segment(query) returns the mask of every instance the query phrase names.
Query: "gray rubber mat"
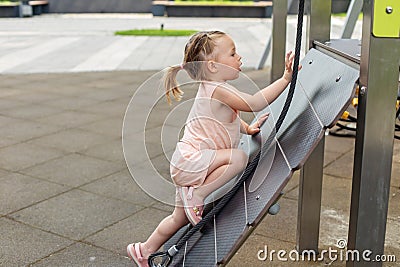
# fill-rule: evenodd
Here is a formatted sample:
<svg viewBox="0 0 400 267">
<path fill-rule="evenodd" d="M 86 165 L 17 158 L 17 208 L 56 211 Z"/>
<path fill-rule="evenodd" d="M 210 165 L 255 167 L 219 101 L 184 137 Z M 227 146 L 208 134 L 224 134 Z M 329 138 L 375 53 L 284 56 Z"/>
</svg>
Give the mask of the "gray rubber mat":
<svg viewBox="0 0 400 267">
<path fill-rule="evenodd" d="M 278 133 L 274 135 L 273 126 L 275 122 L 271 119 L 261 128 L 262 139 L 271 141 L 269 148 L 261 159 L 255 173 L 241 187 L 234 197 L 214 219 L 214 221 L 209 224 L 198 233 L 190 238 L 186 247 L 181 249 L 174 258 L 170 266 L 213 266 L 227 263 L 268 212 L 269 207 L 275 202 L 296 169 L 300 169 L 324 134 L 326 129 L 334 125 L 349 104 L 355 91 L 355 84 L 359 75 L 358 71 L 312 48 L 301 62 L 303 67 L 299 74 L 294 97 L 286 118 Z M 262 142 L 259 138 L 243 136 L 242 148 L 249 153 L 256 153 L 260 148 Z M 283 94 L 263 112 L 272 112 L 272 118 L 278 118 L 286 98 L 288 89 Z M 165 244 L 164 248 L 167 249 L 176 243 L 187 227 L 180 231 Z"/>
</svg>

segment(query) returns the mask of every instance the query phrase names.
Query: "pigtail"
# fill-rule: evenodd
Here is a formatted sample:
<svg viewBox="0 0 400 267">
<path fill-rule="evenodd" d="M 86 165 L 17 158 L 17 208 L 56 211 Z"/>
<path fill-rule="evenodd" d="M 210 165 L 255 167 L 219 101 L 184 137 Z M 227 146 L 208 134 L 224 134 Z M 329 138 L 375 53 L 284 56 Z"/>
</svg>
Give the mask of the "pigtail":
<svg viewBox="0 0 400 267">
<path fill-rule="evenodd" d="M 166 94 L 167 102 L 171 105 L 171 99 L 170 94 L 172 94 L 176 101 L 180 101 L 184 92 L 179 88 L 176 78 L 178 71 L 185 68 L 190 78 L 197 81 L 201 81 L 206 79 L 205 69 L 203 66 L 203 62 L 208 60 L 209 57 L 211 57 L 213 50 L 215 46 L 215 39 L 221 36 L 225 35 L 225 33 L 218 31 L 202 31 L 204 32 L 199 32 L 193 35 L 188 42 L 185 47 L 183 64 L 177 66 L 169 67 L 165 74 L 164 79 L 164 85 L 166 90 Z"/>
<path fill-rule="evenodd" d="M 179 87 L 176 79 L 177 73 L 183 68 L 180 66 L 171 66 L 173 67 L 169 67 L 164 77 L 164 84 L 166 91 L 166 96 L 168 104 L 171 104 L 171 100 L 170 96 L 171 92 L 173 96 L 176 101 L 180 101 L 182 97 L 183 93 L 183 92 Z"/>
</svg>

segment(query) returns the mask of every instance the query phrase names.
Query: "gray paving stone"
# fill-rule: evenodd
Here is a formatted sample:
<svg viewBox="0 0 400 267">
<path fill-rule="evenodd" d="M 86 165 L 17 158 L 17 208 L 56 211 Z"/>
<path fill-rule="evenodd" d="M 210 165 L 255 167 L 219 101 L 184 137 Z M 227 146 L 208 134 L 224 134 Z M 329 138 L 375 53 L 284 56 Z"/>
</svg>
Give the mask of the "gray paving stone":
<svg viewBox="0 0 400 267">
<path fill-rule="evenodd" d="M 0 167 L 7 170 L 15 171 L 24 169 L 47 161 L 56 158 L 60 157 L 64 154 L 61 151 L 50 148 L 47 148 L 25 143 L 21 143 L 13 145 L 0 149 Z"/>
<path fill-rule="evenodd" d="M 97 76 L 97 79 L 91 79 L 86 81 L 85 85 L 95 89 L 100 92 L 102 91 L 105 92 L 109 92 L 114 91 L 115 88 L 119 93 L 120 91 L 119 89 L 123 90 L 128 88 L 117 88 L 118 83 L 119 85 L 118 74 L 120 72 L 114 72 L 104 71 L 103 73 L 106 75 Z M 114 97 L 111 99 L 101 99 L 104 100 L 111 100 L 115 99 Z"/>
<path fill-rule="evenodd" d="M 84 52 L 96 45 L 96 54 L 105 49 L 118 38 L 112 37 L 113 31 L 131 28 L 132 24 L 145 27 L 162 23 L 171 28 L 191 27 L 202 30 L 218 27 L 232 35 L 247 67 L 253 67 L 258 61 L 270 30 L 271 20 L 234 19 L 146 18 L 130 15 L 87 15 L 52 15 L 21 19 L 1 20 L 0 55 L 6 55 L 19 50 L 29 49 L 43 41 L 59 38 L 59 32 L 79 40 L 59 50 L 15 67 L 15 72 L 38 71 L 66 71 L 70 73 L 52 73 L 13 75 L 0 75 L 0 111 L 10 109 L 16 111 L 6 115 L 27 118 L 40 117 L 48 107 L 57 109 L 60 114 L 52 114 L 38 121 L 13 119 L 0 116 L 1 137 L 0 148 L 10 147 L 23 141 L 45 140 L 44 135 L 63 136 L 70 141 L 61 140 L 67 146 L 73 146 L 77 143 L 87 147 L 78 153 L 42 163 L 21 172 L 41 178 L 35 184 L 35 178 L 10 173 L 0 167 L 0 183 L 6 186 L 5 203 L 23 208 L 25 204 L 57 191 L 57 183 L 78 186 L 84 185 L 81 190 L 76 190 L 53 197 L 16 213 L 26 224 L 22 224 L 1 216 L 0 227 L 1 266 L 23 266 L 34 262 L 41 266 L 128 266 L 132 265 L 124 258 L 126 245 L 132 241 L 144 241 L 155 228 L 159 221 L 171 212 L 173 207 L 157 202 L 150 208 L 139 211 L 141 206 L 135 204 L 145 202 L 145 196 L 127 174 L 125 165 L 115 131 L 119 124 L 114 119 L 122 118 L 129 101 L 138 89 L 155 71 L 128 71 L 132 69 L 154 68 L 158 70 L 181 62 L 183 47 L 188 37 L 170 38 L 151 38 L 127 56 L 116 68 L 129 70 L 122 71 L 71 73 L 71 69 L 86 60 L 91 54 Z M 348 211 L 344 210 L 349 197 L 351 180 L 337 177 L 351 178 L 353 158 L 350 152 L 354 146 L 354 139 L 326 136 L 325 174 L 332 174 L 324 183 L 320 247 L 333 246 L 338 238 L 347 237 L 348 221 Z M 288 262 L 258 262 L 255 252 L 266 243 L 274 249 L 292 249 L 295 244 L 298 184 L 297 173 L 285 189 L 287 193 L 281 200 L 282 210 L 276 217 L 268 216 L 235 257 L 229 266 L 288 266 Z M 132 127 L 129 132 L 134 137 L 126 144 L 136 160 L 148 161 L 149 157 L 167 177 L 168 162 L 163 158 L 158 131 L 164 122 L 164 115 L 171 111 L 167 108 L 157 106 L 147 124 L 146 147 L 149 155 L 137 148 L 143 141 L 143 129 Z M 394 160 L 387 232 L 387 244 L 385 251 L 400 255 L 398 236 L 400 230 L 399 219 L 400 151 L 400 141 L 395 139 Z M 269 80 L 269 68 L 262 71 L 246 71 L 247 75 L 260 86 L 266 85 Z M 78 238 L 83 238 L 99 247 L 91 247 L 80 242 L 65 249 L 72 242 L 50 233 L 52 231 Z M 87 139 L 92 133 L 113 137 L 109 143 L 87 146 L 95 141 Z M 332 18 L 332 38 L 338 35 L 345 19 Z M 77 127 L 89 133 L 86 139 L 78 134 L 62 134 L 60 130 Z M 289 17 L 288 48 L 293 46 L 295 18 Z M 289 264 L 296 266 L 345 266 L 336 262 L 320 264 L 302 262 Z M 180 127 L 188 114 L 182 112 L 168 125 Z M 142 103 L 155 103 L 154 94 L 144 94 L 137 99 Z M 152 174 L 146 169 L 141 169 L 137 174 L 144 178 Z M 22 107 L 31 103 L 39 103 L 32 106 L 32 113 Z M 192 91 L 185 91 L 184 100 L 190 99 Z M 81 47 L 82 43 L 92 43 L 96 41 L 92 46 Z M 133 121 L 144 114 L 134 114 Z M 161 40 L 165 44 L 162 49 L 158 49 Z M 354 38 L 360 37 L 359 26 Z M 18 177 L 11 182 L 10 176 Z M 170 147 L 174 147 L 176 142 L 171 142 Z M 71 58 L 71 50 L 76 55 Z M 56 183 L 47 183 L 45 179 Z"/>
<path fill-rule="evenodd" d="M 93 133 L 79 129 L 73 129 L 66 130 L 53 134 L 41 137 L 33 140 L 28 143 L 57 149 L 67 152 L 76 152 L 80 151 L 85 150 L 93 146 L 101 144 L 105 144 L 111 141 L 113 139 L 110 137 Z"/>
<path fill-rule="evenodd" d="M 184 48 L 186 44 L 187 40 L 186 38 L 181 38 L 177 37 L 176 39 L 175 37 L 172 46 L 172 47 L 176 49 L 170 49 L 168 53 L 166 55 L 163 66 L 167 67 L 168 66 L 179 64 L 183 61 L 183 55 L 182 50 L 175 48 Z"/>
<path fill-rule="evenodd" d="M 59 96 L 61 97 L 54 99 L 50 100 L 42 103 L 43 105 L 57 108 L 60 110 L 74 110 L 93 105 L 99 102 L 100 101 L 79 97 L 74 97 L 62 95 Z"/>
<path fill-rule="evenodd" d="M 269 256 L 270 250 L 285 250 L 290 251 L 294 246 L 293 242 L 286 242 L 257 234 L 257 229 L 256 232 L 252 234 L 238 251 L 228 264 L 227 266 L 232 267 L 240 266 L 244 265 L 249 266 L 279 266 L 283 263 L 272 257 L 272 260 Z M 261 250 L 262 251 L 259 255 L 261 259 L 259 259 L 258 254 Z M 266 257 L 264 261 L 263 257 Z"/>
<path fill-rule="evenodd" d="M 1 139 L 0 137 L 0 148 L 1 148 L 15 144 L 19 143 L 20 142 L 11 138 L 6 137 L 2 137 Z"/>
<path fill-rule="evenodd" d="M 2 127 L 2 131 L 1 136 L 4 137 L 9 138 L 20 141 L 25 141 L 41 136 L 48 134 L 54 133 L 58 131 L 63 128 L 61 126 L 45 124 L 45 123 L 32 122 L 30 121 L 18 120 L 20 121 L 10 124 L 8 124 L 7 127 Z"/>
<path fill-rule="evenodd" d="M 69 75 L 68 74 L 68 78 L 63 76 L 55 74 L 51 74 L 48 81 L 42 85 L 38 83 L 31 86 L 38 91 L 42 91 L 52 93 L 58 95 L 60 99 L 64 96 L 78 98 L 76 97 L 86 92 L 90 92 L 95 91 L 98 89 L 86 86 L 87 79 L 83 78 L 81 73 L 79 76 L 73 74 Z M 59 83 L 59 84 L 63 84 L 62 88 L 54 85 Z M 58 100 L 56 98 L 52 100 Z M 97 100 L 92 100 L 93 101 L 99 101 Z M 55 77 L 52 75 L 57 75 Z M 43 103 L 47 103 L 47 101 Z"/>
<path fill-rule="evenodd" d="M 10 97 L 18 95 L 24 92 L 23 90 L 10 88 L 4 86 L 0 91 L 0 97 L 2 98 L 6 98 L 12 100 L 12 98 Z M 15 84 L 14 86 L 16 86 Z"/>
<path fill-rule="evenodd" d="M 5 109 L 0 111 L 0 114 L 10 117 L 24 119 L 28 120 L 35 119 L 48 116 L 62 112 L 61 111 L 61 110 L 54 108 L 46 106 L 33 104 L 29 104 L 22 106 L 18 106 L 14 108 Z"/>
<path fill-rule="evenodd" d="M 256 234 L 252 234 L 239 250 L 237 253 L 228 264 L 229 267 L 242 266 L 255 266 L 253 267 L 262 266 L 296 266 L 300 267 L 317 266 L 328 266 L 326 265 L 337 267 L 346 265 L 345 263 L 339 261 L 331 262 L 328 257 L 327 257 L 315 262 L 306 260 L 296 260 L 296 256 L 295 252 L 296 247 L 294 242 L 288 242 L 257 234 L 257 229 Z M 282 250 L 286 253 L 278 258 L 278 251 Z M 288 255 L 292 252 L 291 257 Z"/>
<path fill-rule="evenodd" d="M 394 143 L 393 156 L 393 161 L 397 163 L 400 163 L 400 140 L 394 139 Z"/>
<path fill-rule="evenodd" d="M 324 175 L 323 179 L 322 198 L 322 206 L 332 208 L 332 209 L 346 211 L 350 209 L 350 208 L 352 181 L 348 179 L 339 178 L 335 177 L 332 177 L 328 175 Z"/>
<path fill-rule="evenodd" d="M 60 96 L 59 95 L 53 94 L 47 92 L 43 92 L 32 90 L 27 91 L 25 90 L 26 91 L 21 91 L 21 93 L 17 94 L 7 97 L 7 99 L 14 100 L 22 101 L 23 102 L 33 104 L 38 104 L 42 102 L 51 100 L 52 99 L 56 99 Z"/>
<path fill-rule="evenodd" d="M 131 243 L 136 242 L 144 242 L 154 230 L 162 219 L 169 215 L 170 213 L 150 208 L 146 208 L 127 218 L 111 226 L 96 234 L 85 239 L 85 241 L 90 242 L 90 243 L 116 252 L 122 255 L 126 255 L 126 246 Z"/>
<path fill-rule="evenodd" d="M 170 37 L 172 41 L 165 42 L 163 43 L 165 39 L 161 37 L 155 37 L 150 39 L 145 43 L 146 47 L 138 50 L 145 54 L 146 54 L 142 59 L 140 63 L 140 70 L 162 69 L 171 65 L 176 65 L 182 63 L 182 53 L 180 58 L 170 59 L 171 61 L 167 62 L 168 55 L 170 51 L 174 48 L 173 41 L 177 37 Z M 180 51 L 183 51 L 184 47 L 181 47 Z M 187 41 L 187 37 L 179 37 L 186 39 Z M 160 45 L 161 42 L 163 45 Z"/>
<path fill-rule="evenodd" d="M 324 167 L 326 167 L 330 165 L 332 163 L 336 161 L 336 159 L 340 158 L 341 157 L 343 153 L 337 152 L 325 151 L 324 154 Z"/>
<path fill-rule="evenodd" d="M 283 197 L 285 198 L 289 198 L 295 200 L 297 200 L 297 196 L 298 192 L 299 188 L 300 172 L 301 171 L 296 171 L 291 178 L 288 183 L 283 190 L 284 194 Z M 293 193 L 296 191 L 297 193 Z"/>
<path fill-rule="evenodd" d="M 109 142 L 93 146 L 85 150 L 80 151 L 80 153 L 86 155 L 105 160 L 115 162 L 124 163 L 125 161 L 123 153 L 122 142 L 120 138 L 115 140 L 113 140 Z"/>
<path fill-rule="evenodd" d="M 49 116 L 36 120 L 39 122 L 47 124 L 54 125 L 66 128 L 71 128 L 80 126 L 100 120 L 102 117 L 96 114 L 86 113 L 79 111 L 64 111 L 64 112 Z"/>
<path fill-rule="evenodd" d="M 164 212 L 167 212 L 172 213 L 174 211 L 174 207 L 173 205 L 165 204 L 161 202 L 158 201 L 150 207 L 160 210 Z"/>
<path fill-rule="evenodd" d="M 24 102 L 13 100 L 6 98 L 0 98 L 0 111 L 5 109 L 19 107 L 17 106 L 22 106 L 26 104 L 25 102 Z"/>
<path fill-rule="evenodd" d="M 126 115 L 124 119 L 124 132 L 127 136 L 129 134 L 142 133 L 147 130 L 157 127 L 161 127 L 163 124 L 164 120 L 163 118 L 151 119 L 147 118 L 148 113 L 144 111 L 142 112 L 144 113 L 137 113 L 136 114 L 137 110 L 129 110 Z"/>
<path fill-rule="evenodd" d="M 400 223 L 400 204 L 399 206 L 400 200 L 400 188 L 398 187 L 392 187 L 390 188 L 389 203 L 389 213 L 388 217 Z"/>
<path fill-rule="evenodd" d="M 339 258 L 330 258 L 327 252 L 323 258 L 317 258 L 317 262 L 306 260 L 292 261 L 286 253 L 287 260 L 279 260 L 276 253 L 280 250 L 284 250 L 287 254 L 296 248 L 295 244 L 296 240 L 285 241 L 277 237 L 273 236 L 275 228 L 264 229 L 260 229 L 261 224 L 247 240 L 239 250 L 227 266 L 243 266 L 243 262 L 248 266 L 328 266 L 345 266 L 345 262 Z M 328 251 L 330 249 L 340 251 L 337 246 L 337 239 L 347 239 L 348 217 L 343 213 L 323 207 L 322 211 L 321 220 L 319 251 L 324 250 Z M 386 241 L 385 250 L 385 254 L 391 254 L 398 255 L 398 246 L 390 236 Z M 257 254 L 260 250 L 265 251 L 265 246 L 267 246 L 268 256 L 263 262 L 258 259 Z M 390 227 L 388 230 L 392 237 L 395 232 L 391 223 L 389 223 Z M 398 266 L 389 263 L 382 266 Z M 272 254 L 274 258 L 269 257 L 272 250 L 276 251 Z M 268 235 L 265 235 L 266 231 L 270 231 Z M 264 253 L 260 255 L 266 256 Z"/>
<path fill-rule="evenodd" d="M 0 178 L 0 213 L 5 214 L 10 213 L 31 205 L 40 201 L 42 201 L 62 192 L 71 189 L 68 187 L 59 185 L 16 173 L 12 173 Z"/>
<path fill-rule="evenodd" d="M 80 127 L 80 129 L 81 129 L 94 133 L 105 135 L 116 138 L 121 138 L 122 134 L 123 118 L 123 113 L 121 113 L 117 116 L 103 120 L 88 124 Z"/>
<path fill-rule="evenodd" d="M 32 266 L 36 267 L 43 266 L 85 266 L 89 267 L 108 266 L 122 267 L 123 266 L 132 266 L 133 264 L 128 257 L 116 254 L 106 250 L 100 248 L 85 244 L 81 243 L 76 243 L 63 250 L 53 254 L 46 258 L 32 265 Z"/>
<path fill-rule="evenodd" d="M 355 138 L 345 137 L 336 137 L 331 135 L 327 135 L 325 138 L 325 150 L 330 152 L 345 153 L 353 149 L 355 144 Z"/>
<path fill-rule="evenodd" d="M 105 115 L 108 117 L 120 117 L 122 121 L 128 104 L 128 101 L 127 103 L 128 97 L 125 101 L 121 101 L 121 97 L 116 99 L 111 101 L 103 101 L 96 103 L 96 104 L 83 107 L 80 110 L 84 112 L 97 114 L 101 115 Z"/>
<path fill-rule="evenodd" d="M 68 46 L 46 54 L 36 60 L 38 65 L 36 69 L 40 72 L 46 72 L 46 70 L 51 69 L 55 72 L 63 72 L 67 71 L 71 69 L 103 47 L 109 44 L 113 40 L 112 36 L 106 38 L 98 36 L 83 36 Z M 30 62 L 18 65 L 18 72 L 30 72 L 31 64 Z M 79 53 L 75 52 L 79 49 Z M 59 56 L 61 53 L 62 57 Z"/>
<path fill-rule="evenodd" d="M 155 200 L 146 194 L 135 182 L 128 170 L 127 169 L 122 171 L 103 178 L 95 181 L 89 184 L 80 187 L 80 189 L 94 193 L 111 198 L 114 198 L 143 206 L 149 206 L 155 203 Z"/>
<path fill-rule="evenodd" d="M 348 232 L 349 214 L 346 210 L 346 212 L 329 208 L 322 207 L 321 214 L 320 237 L 320 244 L 322 245 L 331 246 L 336 245 L 339 239 L 343 239 L 347 240 Z M 395 248 L 396 250 L 400 249 L 400 245 L 397 233 L 400 231 L 400 224 L 398 219 L 394 219 L 389 217 L 387 221 L 386 235 L 385 240 L 385 248 Z"/>
<path fill-rule="evenodd" d="M 390 185 L 395 187 L 400 188 L 400 163 L 394 162 L 392 165 L 392 170 L 391 181 Z"/>
<path fill-rule="evenodd" d="M 396 261 L 394 262 L 384 262 L 382 265 L 382 266 L 387 267 L 396 267 L 398 266 L 400 251 L 400 249 L 387 246 L 386 248 L 385 246 L 385 255 L 391 255 L 396 257 Z"/>
<path fill-rule="evenodd" d="M 324 169 L 324 173 L 328 175 L 340 177 L 345 178 L 352 178 L 353 174 L 354 153 L 353 149 L 352 151 L 346 153 L 328 166 Z"/>
<path fill-rule="evenodd" d="M 12 95 L 19 94 L 24 91 L 25 86 L 24 85 L 28 82 L 24 79 L 19 79 L 19 75 L 11 74 L 9 75 L 1 75 L 0 78 L 0 82 L 1 80 L 2 87 L 0 91 L 0 97 L 10 96 Z"/>
<path fill-rule="evenodd" d="M 281 198 L 279 202 L 281 208 L 278 214 L 273 216 L 267 215 L 259 225 L 256 230 L 257 234 L 264 235 L 262 236 L 278 239 L 283 241 L 292 242 L 296 240 L 296 232 L 297 208 L 297 201 L 285 198 Z"/>
<path fill-rule="evenodd" d="M 0 115 L 0 126 L 6 126 L 12 124 L 24 122 L 24 120 L 19 119 L 15 118 L 11 118 L 7 116 Z"/>
<path fill-rule="evenodd" d="M 164 154 L 162 154 L 156 157 L 152 158 L 151 157 L 151 162 L 155 170 L 160 174 L 161 174 L 164 179 L 172 183 L 172 181 L 170 173 L 170 165 L 169 161 Z"/>
<path fill-rule="evenodd" d="M 132 92 L 133 86 L 138 83 L 140 84 L 156 72 L 155 70 L 147 71 L 139 71 L 135 72 L 135 76 L 134 73 L 130 70 L 117 70 L 119 71 L 107 72 L 110 73 L 110 76 L 102 76 L 106 78 L 111 78 L 115 79 L 119 83 L 127 85 L 128 87 L 123 89 L 127 89 L 129 94 L 133 93 Z"/>
<path fill-rule="evenodd" d="M 23 120 L 15 118 L 11 118 L 7 116 L 1 115 L 0 116 L 0 126 L 4 126 L 9 125 L 14 123 L 23 122 Z M 2 135 L 3 137 L 3 134 Z"/>
<path fill-rule="evenodd" d="M 104 101 L 111 101 L 127 95 L 127 93 L 123 91 L 115 90 L 110 89 L 110 82 L 104 81 L 106 80 L 103 80 L 99 81 L 95 81 L 91 84 L 87 84 L 85 85 L 90 86 L 96 88 L 96 90 L 92 90 L 86 93 L 82 94 L 82 98 L 83 97 L 95 100 Z M 111 86 L 117 86 L 116 80 L 111 83 Z M 102 88 L 108 88 L 106 89 L 99 89 L 98 87 Z"/>
<path fill-rule="evenodd" d="M 11 173 L 11 172 L 1 169 L 0 170 L 0 178 L 7 175 Z"/>
<path fill-rule="evenodd" d="M 125 156 L 129 161 L 133 156 L 134 161 L 128 164 L 139 164 L 143 162 L 148 161 L 152 158 L 158 157 L 164 153 L 161 146 L 160 142 L 156 142 L 146 141 L 145 142 L 143 133 L 138 132 L 131 135 L 125 136 L 123 142 Z"/>
<path fill-rule="evenodd" d="M 129 203 L 108 198 L 79 190 L 73 190 L 60 195 L 20 211 L 11 215 L 14 219 L 57 234 L 77 240 L 79 240 L 119 221 L 138 211 L 137 207 Z"/>
<path fill-rule="evenodd" d="M 64 185 L 74 186 L 79 186 L 89 182 L 106 176 L 123 169 L 123 164 L 113 163 L 78 154 L 71 154 L 60 158 L 46 162 L 42 164 L 21 171 L 22 173 Z"/>
<path fill-rule="evenodd" d="M 336 210 L 340 210 L 344 211 L 349 210 L 350 206 L 351 192 L 352 182 L 350 179 L 335 177 L 327 175 L 324 175 L 323 179 L 322 194 L 322 205 Z M 298 200 L 299 191 L 297 187 L 296 190 L 293 190 L 284 195 L 284 196 L 294 200 Z"/>
<path fill-rule="evenodd" d="M 130 58 L 136 59 L 135 65 L 138 66 L 137 70 L 147 70 L 150 68 L 146 68 L 146 62 L 150 62 L 149 58 L 152 56 L 152 51 L 156 51 L 159 46 L 161 38 L 157 37 L 155 38 L 149 38 L 147 42 L 141 45 L 134 51 L 131 54 L 128 58 L 128 60 L 130 60 Z M 155 69 L 160 69 L 160 63 L 157 68 Z M 158 53 L 158 55 L 165 56 L 162 54 Z M 157 57 L 156 62 L 160 61 Z M 153 66 L 148 66 L 151 67 Z M 162 66 L 161 69 L 163 68 Z"/>
<path fill-rule="evenodd" d="M 71 244 L 72 241 L 50 233 L 8 219 L 3 217 L 4 218 L 0 218 L 0 245 L 1 249 L 0 266 L 25 266 L 32 262 L 33 262 L 49 255 Z"/>
<path fill-rule="evenodd" d="M 183 132 L 181 128 L 168 125 L 162 125 L 162 126 L 149 129 L 145 131 L 145 139 L 146 143 L 155 143 L 160 145 L 157 155 L 175 150 L 177 142 L 181 139 Z M 152 155 L 149 156 L 152 157 Z"/>
<path fill-rule="evenodd" d="M 153 198 L 157 200 L 168 204 L 171 203 L 175 203 L 175 189 L 174 185 L 170 180 L 169 175 L 167 179 L 155 169 L 151 162 L 146 161 L 140 164 L 135 164 L 129 163 L 128 167 L 131 174 L 134 180 L 144 192 L 149 195 Z"/>
</svg>

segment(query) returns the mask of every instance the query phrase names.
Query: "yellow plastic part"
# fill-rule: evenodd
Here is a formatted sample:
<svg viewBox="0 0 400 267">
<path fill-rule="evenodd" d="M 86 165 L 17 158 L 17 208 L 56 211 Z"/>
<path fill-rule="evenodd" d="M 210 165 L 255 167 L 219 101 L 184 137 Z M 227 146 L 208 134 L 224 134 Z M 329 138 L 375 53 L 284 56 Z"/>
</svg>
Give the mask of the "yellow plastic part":
<svg viewBox="0 0 400 267">
<path fill-rule="evenodd" d="M 374 0 L 374 8 L 373 27 L 372 34 L 376 37 L 385 37 L 400 38 L 400 0 Z"/>
<path fill-rule="evenodd" d="M 353 98 L 352 103 L 353 106 L 356 107 L 358 106 L 358 98 Z"/>
<path fill-rule="evenodd" d="M 342 117 L 340 118 L 344 119 L 348 119 L 349 113 L 350 112 L 346 111 L 342 114 Z"/>
</svg>

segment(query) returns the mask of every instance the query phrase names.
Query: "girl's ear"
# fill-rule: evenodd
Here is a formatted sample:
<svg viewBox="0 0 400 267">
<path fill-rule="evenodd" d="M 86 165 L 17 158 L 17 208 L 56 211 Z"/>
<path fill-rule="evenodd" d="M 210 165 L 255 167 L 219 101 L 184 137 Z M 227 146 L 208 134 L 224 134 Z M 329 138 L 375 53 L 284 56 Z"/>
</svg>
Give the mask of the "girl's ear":
<svg viewBox="0 0 400 267">
<path fill-rule="evenodd" d="M 214 61 L 210 60 L 211 61 L 207 61 L 207 69 L 212 73 L 216 73 L 218 71 L 217 66 L 217 65 Z"/>
</svg>

